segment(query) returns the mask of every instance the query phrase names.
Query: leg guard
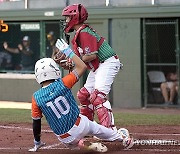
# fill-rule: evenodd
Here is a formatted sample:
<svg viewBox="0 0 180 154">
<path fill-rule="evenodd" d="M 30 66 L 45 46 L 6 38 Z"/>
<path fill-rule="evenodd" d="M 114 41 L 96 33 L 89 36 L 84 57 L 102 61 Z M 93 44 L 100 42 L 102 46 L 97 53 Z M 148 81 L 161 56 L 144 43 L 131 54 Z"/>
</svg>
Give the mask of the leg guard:
<svg viewBox="0 0 180 154">
<path fill-rule="evenodd" d="M 93 121 L 94 117 L 94 112 L 93 105 L 90 103 L 89 98 L 90 94 L 89 93 L 85 87 L 83 87 L 78 91 L 77 96 L 77 97 L 79 101 L 81 106 L 80 111 L 81 114 L 87 117 L 88 117 L 89 120 Z"/>
<path fill-rule="evenodd" d="M 105 102 L 107 101 L 106 96 L 107 95 L 103 93 L 98 91 L 99 90 L 95 90 L 91 95 L 90 98 L 90 102 L 94 105 L 95 109 L 97 112 L 97 114 L 99 121 L 100 124 L 108 128 L 113 128 L 114 126 L 114 119 L 112 113 L 111 107 L 109 107 L 109 108 L 104 105 L 104 103 L 106 104 Z"/>
</svg>

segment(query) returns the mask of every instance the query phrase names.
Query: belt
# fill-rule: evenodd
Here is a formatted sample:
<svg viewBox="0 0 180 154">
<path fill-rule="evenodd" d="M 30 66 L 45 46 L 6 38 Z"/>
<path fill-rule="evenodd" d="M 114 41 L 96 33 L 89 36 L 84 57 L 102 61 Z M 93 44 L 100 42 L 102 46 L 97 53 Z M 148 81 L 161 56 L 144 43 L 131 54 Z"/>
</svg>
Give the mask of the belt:
<svg viewBox="0 0 180 154">
<path fill-rule="evenodd" d="M 115 59 L 119 59 L 120 58 L 116 55 L 113 55 L 115 56 L 111 56 L 114 57 Z M 104 63 L 106 61 L 103 61 L 99 63 Z M 110 58 L 111 58 L 111 57 L 110 56 Z"/>
<path fill-rule="evenodd" d="M 58 136 L 62 139 L 66 138 L 70 136 L 72 136 L 68 133 L 64 133 L 64 134 Z M 74 125 L 78 126 L 80 123 L 81 117 L 79 116 L 76 121 Z"/>
</svg>

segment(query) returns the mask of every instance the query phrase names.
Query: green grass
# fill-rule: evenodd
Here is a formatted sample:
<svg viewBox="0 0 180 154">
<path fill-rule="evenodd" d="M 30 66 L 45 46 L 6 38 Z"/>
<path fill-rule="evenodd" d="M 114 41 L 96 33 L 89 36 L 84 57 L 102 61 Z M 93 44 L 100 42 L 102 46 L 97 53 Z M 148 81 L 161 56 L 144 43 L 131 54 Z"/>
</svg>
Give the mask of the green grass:
<svg viewBox="0 0 180 154">
<path fill-rule="evenodd" d="M 118 126 L 119 125 L 127 126 L 134 125 L 180 125 L 180 115 L 161 115 L 145 114 L 123 113 L 114 113 L 115 120 L 115 124 Z M 7 123 L 32 123 L 31 112 L 31 110 L 19 109 L 0 109 L 0 122 L 2 123 L 6 122 Z M 45 118 L 43 118 L 43 123 L 46 123 Z"/>
<path fill-rule="evenodd" d="M 9 109 L 1 108 L 0 111 L 0 122 L 18 123 L 27 123 L 25 122 L 31 123 L 32 121 L 31 114 L 31 110 L 25 109 Z"/>
<path fill-rule="evenodd" d="M 146 114 L 141 114 L 127 113 L 123 113 L 117 114 L 119 113 L 114 113 L 115 121 L 116 125 L 126 125 L 124 126 L 133 125 L 180 125 L 180 115 L 162 115 Z"/>
</svg>

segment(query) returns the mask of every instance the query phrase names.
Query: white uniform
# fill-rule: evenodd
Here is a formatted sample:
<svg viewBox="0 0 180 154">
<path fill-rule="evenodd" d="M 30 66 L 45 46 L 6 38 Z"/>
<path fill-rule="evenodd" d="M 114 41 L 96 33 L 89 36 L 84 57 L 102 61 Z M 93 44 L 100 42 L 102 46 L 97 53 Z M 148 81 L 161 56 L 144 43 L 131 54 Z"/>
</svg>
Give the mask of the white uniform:
<svg viewBox="0 0 180 154">
<path fill-rule="evenodd" d="M 106 95 L 110 93 L 112 82 L 113 84 L 114 79 L 120 68 L 120 63 L 119 59 L 117 59 L 113 56 L 106 60 L 102 63 L 101 63 L 95 72 L 91 71 L 90 72 L 87 79 L 85 84 L 84 87 L 89 91 L 87 92 L 91 93 L 95 90 L 93 89 L 97 89 L 102 92 L 106 94 Z M 117 69 L 114 69 L 115 68 Z"/>
<path fill-rule="evenodd" d="M 79 140 L 80 140 L 85 136 L 89 135 L 93 135 L 101 139 L 108 141 L 113 141 L 117 140 L 122 141 L 123 139 L 121 135 L 116 131 L 110 128 L 107 128 L 103 126 L 98 124 L 94 121 L 95 122 L 90 121 L 86 116 L 80 114 L 79 116 L 81 117 L 79 125 L 75 125 L 66 133 L 62 135 L 57 135 L 58 139 L 62 142 L 68 146 L 73 144 L 74 145 L 78 144 Z M 68 136 L 67 134 L 68 132 Z"/>
</svg>

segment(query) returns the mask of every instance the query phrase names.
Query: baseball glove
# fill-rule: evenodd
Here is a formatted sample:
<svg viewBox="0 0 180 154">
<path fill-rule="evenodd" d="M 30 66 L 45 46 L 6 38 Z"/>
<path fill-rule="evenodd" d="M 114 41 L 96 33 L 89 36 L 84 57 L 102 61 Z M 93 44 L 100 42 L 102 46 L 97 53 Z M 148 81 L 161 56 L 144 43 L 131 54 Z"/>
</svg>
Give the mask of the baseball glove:
<svg viewBox="0 0 180 154">
<path fill-rule="evenodd" d="M 60 64 L 63 59 L 63 62 L 66 58 L 66 55 L 60 51 L 58 51 L 53 58 L 56 63 Z"/>
</svg>

